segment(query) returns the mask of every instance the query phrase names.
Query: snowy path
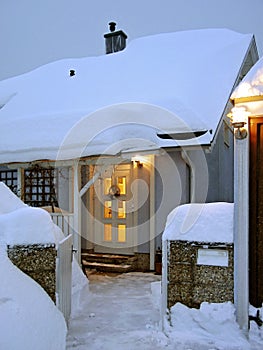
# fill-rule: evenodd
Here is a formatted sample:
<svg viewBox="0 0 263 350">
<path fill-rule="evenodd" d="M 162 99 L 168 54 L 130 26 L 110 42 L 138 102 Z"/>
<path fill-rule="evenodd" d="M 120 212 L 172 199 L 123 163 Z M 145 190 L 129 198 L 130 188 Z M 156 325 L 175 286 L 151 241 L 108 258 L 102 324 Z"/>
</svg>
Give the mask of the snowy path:
<svg viewBox="0 0 263 350">
<path fill-rule="evenodd" d="M 160 315 L 158 307 L 160 303 L 160 277 L 151 273 L 137 273 L 119 275 L 114 277 L 100 274 L 94 274 L 89 277 L 89 284 L 90 292 L 81 297 L 81 311 L 75 313 L 70 322 L 67 341 L 67 350 L 160 350 L 164 349 L 171 350 L 263 350 L 263 329 L 258 329 L 255 323 L 251 323 L 250 338 L 250 344 L 245 339 L 235 322 L 231 305 L 225 304 L 211 304 L 210 309 L 206 305 L 206 311 L 186 308 L 181 304 L 177 306 L 178 310 L 171 315 L 172 323 L 176 323 L 177 327 L 166 326 L 167 337 L 160 330 Z"/>
<path fill-rule="evenodd" d="M 160 315 L 158 308 L 154 305 L 154 301 L 151 291 L 151 282 L 160 281 L 160 277 L 150 273 L 130 273 L 113 277 L 98 275 L 90 275 L 90 283 L 91 299 L 78 317 L 72 319 L 69 326 L 69 332 L 67 344 L 67 350 L 75 349 L 80 350 L 104 350 L 121 349 L 129 350 L 140 349 L 144 350 L 161 349 L 169 349 L 167 338 L 159 330 Z"/>
</svg>

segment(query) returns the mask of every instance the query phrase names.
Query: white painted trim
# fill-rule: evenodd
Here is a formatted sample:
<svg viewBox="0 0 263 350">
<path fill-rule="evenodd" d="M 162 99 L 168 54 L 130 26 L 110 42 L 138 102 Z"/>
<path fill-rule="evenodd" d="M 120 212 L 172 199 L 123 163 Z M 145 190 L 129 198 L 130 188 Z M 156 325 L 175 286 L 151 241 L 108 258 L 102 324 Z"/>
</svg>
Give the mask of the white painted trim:
<svg viewBox="0 0 263 350">
<path fill-rule="evenodd" d="M 236 315 L 237 321 L 240 327 L 247 336 L 249 323 L 248 319 L 249 315 L 249 291 L 248 274 L 249 268 L 248 255 L 249 257 L 248 242 L 249 233 L 248 224 L 249 198 L 249 137 L 245 138 L 246 139 L 239 140 L 235 138 L 235 145 L 234 150 L 235 154 L 234 169 L 234 299 L 236 310 Z"/>
<path fill-rule="evenodd" d="M 150 270 L 155 270 L 155 235 L 156 231 L 155 214 L 155 156 L 151 154 L 150 158 L 150 162 L 151 166 L 150 171 L 150 238 Z"/>
<path fill-rule="evenodd" d="M 134 188 L 133 197 L 131 203 L 131 207 L 130 209 L 132 217 L 133 237 L 134 253 L 138 253 L 138 244 L 139 240 L 138 227 L 138 210 L 135 211 L 135 206 L 137 209 L 137 204 L 139 196 L 139 193 L 138 182 L 136 186 L 134 186 Z M 135 168 L 133 163 L 132 161 L 131 166 L 131 183 L 137 179 L 138 179 L 138 170 L 137 165 Z"/>
<path fill-rule="evenodd" d="M 92 178 L 93 179 L 90 179 L 80 191 L 79 194 L 81 198 L 88 190 L 97 180 L 101 174 L 101 172 L 97 172 Z"/>
<path fill-rule="evenodd" d="M 168 279 L 168 274 L 167 270 L 168 270 L 169 259 L 168 255 L 170 248 L 170 241 L 164 240 L 162 242 L 162 272 L 161 293 L 161 323 L 162 331 L 166 330 L 165 329 L 165 324 L 167 317 L 167 299 Z"/>
<path fill-rule="evenodd" d="M 113 165 L 116 161 L 114 163 L 112 158 L 108 159 L 105 159 L 103 164 L 101 164 L 102 166 L 100 170 L 94 174 L 94 175 L 82 188 L 79 193 L 80 197 L 82 197 L 88 190 L 98 179 L 101 175 L 108 167 L 109 165 Z M 116 163 L 119 164 L 120 164 L 120 162 Z"/>
<path fill-rule="evenodd" d="M 17 170 L 17 194 L 20 199 L 23 199 L 23 193 L 24 189 L 23 182 L 23 169 L 20 167 L 18 167 Z"/>
<path fill-rule="evenodd" d="M 74 169 L 73 167 L 74 175 L 74 191 L 73 195 L 74 205 L 74 228 L 73 245 L 73 249 L 76 250 L 75 255 L 76 259 L 80 265 L 81 263 L 81 199 L 79 194 L 79 190 L 80 172 L 78 161 L 74 162 Z"/>
</svg>

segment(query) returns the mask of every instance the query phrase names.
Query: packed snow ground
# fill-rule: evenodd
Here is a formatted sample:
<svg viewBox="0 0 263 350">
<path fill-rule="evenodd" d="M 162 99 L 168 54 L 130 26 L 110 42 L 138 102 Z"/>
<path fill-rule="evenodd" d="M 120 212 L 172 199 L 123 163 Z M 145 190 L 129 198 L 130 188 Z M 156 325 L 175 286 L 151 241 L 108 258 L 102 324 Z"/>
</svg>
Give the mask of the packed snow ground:
<svg viewBox="0 0 263 350">
<path fill-rule="evenodd" d="M 137 272 L 114 276 L 95 274 L 89 276 L 89 286 L 90 292 L 84 295 L 77 312 L 74 312 L 70 321 L 67 340 L 67 350 L 100 350 L 136 350 L 159 350 L 163 349 L 172 350 L 248 350 L 258 350 L 263 348 L 263 329 L 259 329 L 255 323 L 251 322 L 250 338 L 248 342 L 235 323 L 234 307 L 231 303 L 217 304 L 211 304 L 203 303 L 200 310 L 192 309 L 178 303 L 171 309 L 171 320 L 164 323 L 164 332 L 162 332 L 160 310 L 161 287 L 160 276 L 149 273 L 141 273 Z"/>
</svg>

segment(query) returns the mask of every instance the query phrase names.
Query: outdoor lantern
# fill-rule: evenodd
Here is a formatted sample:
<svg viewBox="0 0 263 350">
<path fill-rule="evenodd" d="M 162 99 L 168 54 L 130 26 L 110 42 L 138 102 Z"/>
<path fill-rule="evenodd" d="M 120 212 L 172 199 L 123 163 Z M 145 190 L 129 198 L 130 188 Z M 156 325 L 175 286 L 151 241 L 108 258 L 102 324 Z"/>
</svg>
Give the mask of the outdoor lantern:
<svg viewBox="0 0 263 350">
<path fill-rule="evenodd" d="M 249 115 L 245 107 L 233 107 L 229 116 L 231 120 L 231 123 L 235 130 L 234 134 L 237 139 L 243 139 L 247 137 L 247 129 L 245 126 L 247 123 L 247 119 Z"/>
<path fill-rule="evenodd" d="M 132 161 L 136 164 L 137 164 L 138 169 L 139 168 L 142 168 L 143 167 L 144 159 L 143 157 L 137 155 L 132 157 Z"/>
</svg>

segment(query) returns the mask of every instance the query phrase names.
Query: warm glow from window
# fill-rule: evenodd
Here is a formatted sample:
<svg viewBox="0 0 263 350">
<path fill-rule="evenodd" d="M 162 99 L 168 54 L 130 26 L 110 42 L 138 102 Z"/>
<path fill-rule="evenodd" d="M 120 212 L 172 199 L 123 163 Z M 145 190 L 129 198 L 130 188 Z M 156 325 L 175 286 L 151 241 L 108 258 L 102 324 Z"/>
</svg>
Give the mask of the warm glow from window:
<svg viewBox="0 0 263 350">
<path fill-rule="evenodd" d="M 120 177 L 118 177 L 118 184 L 117 184 L 120 190 L 120 194 L 123 195 L 127 194 L 126 193 L 126 177 L 124 176 Z"/>
<path fill-rule="evenodd" d="M 104 227 L 104 241 L 112 241 L 112 225 L 110 224 L 105 224 Z"/>
<path fill-rule="evenodd" d="M 126 225 L 122 224 L 119 224 L 118 227 L 118 242 L 122 243 L 126 242 Z"/>
<path fill-rule="evenodd" d="M 124 201 L 118 201 L 118 218 L 125 218 L 126 216 L 126 202 Z"/>
<path fill-rule="evenodd" d="M 112 218 L 112 202 L 110 201 L 105 201 L 104 206 L 104 218 Z"/>
</svg>

